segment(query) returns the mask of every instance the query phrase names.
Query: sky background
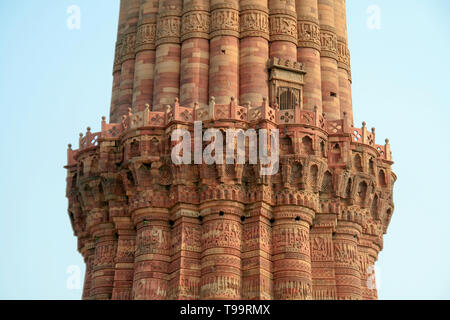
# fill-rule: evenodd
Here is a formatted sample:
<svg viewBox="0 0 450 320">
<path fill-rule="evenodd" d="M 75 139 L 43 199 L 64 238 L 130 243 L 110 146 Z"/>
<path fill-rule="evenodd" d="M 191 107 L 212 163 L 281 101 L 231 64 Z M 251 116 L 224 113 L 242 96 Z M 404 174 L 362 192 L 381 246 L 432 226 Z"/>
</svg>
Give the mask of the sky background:
<svg viewBox="0 0 450 320">
<path fill-rule="evenodd" d="M 111 76 L 119 6 L 119 0 L 26 0 L 20 1 L 0 0 L 0 109 L 3 116 L 0 128 L 0 275 L 0 299 L 80 299 L 83 290 L 67 288 L 68 268 L 78 265 L 84 277 L 84 263 L 77 251 L 77 242 L 73 234 L 67 212 L 67 201 L 65 197 L 65 168 L 67 143 L 73 143 L 77 147 L 78 134 L 89 126 L 99 132 L 102 115 L 108 115 L 112 82 Z M 398 181 L 395 186 L 395 212 L 377 264 L 379 295 L 381 299 L 450 299 L 450 208 L 449 204 L 450 162 L 449 142 L 450 134 L 449 76 L 450 72 L 450 0 L 411 1 L 407 0 L 347 0 L 350 48 L 352 57 L 353 101 L 356 126 L 366 120 L 369 128 L 376 127 L 377 143 L 382 145 L 385 138 L 390 138 Z M 72 31 L 67 26 L 67 7 L 77 5 L 81 10 L 81 29 Z M 380 10 L 379 30 L 369 23 L 374 11 L 367 12 L 370 5 Z"/>
</svg>

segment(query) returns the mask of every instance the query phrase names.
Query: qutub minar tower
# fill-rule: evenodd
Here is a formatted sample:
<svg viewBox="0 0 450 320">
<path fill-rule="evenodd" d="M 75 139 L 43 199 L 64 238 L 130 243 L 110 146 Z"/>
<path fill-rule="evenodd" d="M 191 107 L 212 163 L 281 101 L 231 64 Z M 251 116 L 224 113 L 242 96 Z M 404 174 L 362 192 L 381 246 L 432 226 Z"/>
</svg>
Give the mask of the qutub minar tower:
<svg viewBox="0 0 450 320">
<path fill-rule="evenodd" d="M 109 123 L 103 118 L 101 132 L 80 134 L 79 150 L 68 149 L 67 196 L 69 200 L 69 216 L 87 267 L 83 295 L 83 299 L 377 299 L 373 276 L 373 266 L 383 246 L 383 240 L 393 213 L 393 185 L 396 179 L 388 139 L 384 145 L 375 144 L 375 129 L 354 128 L 352 106 L 350 60 L 347 39 L 345 0 L 122 0 L 113 73 L 113 89 Z M 175 165 L 171 160 L 171 132 L 180 128 L 194 131 L 194 121 L 202 121 L 203 128 L 280 129 L 280 168 L 276 175 L 260 176 L 260 165 Z"/>
</svg>

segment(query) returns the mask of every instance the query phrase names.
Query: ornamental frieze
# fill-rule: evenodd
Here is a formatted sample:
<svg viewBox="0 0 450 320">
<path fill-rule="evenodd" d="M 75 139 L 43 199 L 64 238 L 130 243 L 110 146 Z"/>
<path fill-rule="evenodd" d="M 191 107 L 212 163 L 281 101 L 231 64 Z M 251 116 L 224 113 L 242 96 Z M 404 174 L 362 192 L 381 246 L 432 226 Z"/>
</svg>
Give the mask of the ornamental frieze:
<svg viewBox="0 0 450 320">
<path fill-rule="evenodd" d="M 213 11 L 211 15 L 211 37 L 219 36 L 222 35 L 226 35 L 239 36 L 239 11 L 234 9 L 218 9 Z"/>
<path fill-rule="evenodd" d="M 220 276 L 212 275 L 203 277 L 202 281 L 201 290 L 201 296 L 207 298 L 211 295 L 213 297 L 218 295 L 225 296 L 231 299 L 240 299 L 241 283 L 240 279 L 236 276 Z"/>
<path fill-rule="evenodd" d="M 337 60 L 337 37 L 335 31 L 334 33 L 334 29 L 323 26 L 321 26 L 321 31 L 320 35 L 321 41 L 321 55 L 325 57 L 329 57 Z"/>
<path fill-rule="evenodd" d="M 288 226 L 286 227 L 281 227 L 277 229 L 273 230 L 273 240 L 274 252 L 296 252 L 303 253 L 308 256 L 310 252 L 310 244 L 309 235 L 307 231 L 303 227 L 297 226 Z"/>
<path fill-rule="evenodd" d="M 252 224 L 252 225 L 244 227 L 243 234 L 243 239 L 245 246 L 247 250 L 255 250 L 259 248 L 269 251 L 271 247 L 272 243 L 272 238 L 271 227 L 265 224 L 257 223 Z"/>
<path fill-rule="evenodd" d="M 297 45 L 297 23 L 296 18 L 289 15 L 270 15 L 270 29 L 271 41 L 289 41 L 293 42 Z"/>
<path fill-rule="evenodd" d="M 210 14 L 205 11 L 191 11 L 183 15 L 182 20 L 182 25 L 181 30 L 182 40 L 185 40 L 189 38 L 195 37 L 199 37 L 208 39 L 210 30 Z"/>
<path fill-rule="evenodd" d="M 240 257 L 235 256 L 226 254 L 212 254 L 210 255 L 206 255 L 202 260 L 202 266 L 206 268 L 209 267 L 213 267 L 217 265 L 233 267 L 238 269 L 242 266 Z"/>
<path fill-rule="evenodd" d="M 263 37 L 269 40 L 269 17 L 266 12 L 258 11 L 251 11 L 249 10 L 241 13 L 240 29 L 241 33 L 241 38 L 246 37 L 254 36 L 258 36 Z"/>
<path fill-rule="evenodd" d="M 275 296 L 279 299 L 286 299 L 307 300 L 312 300 L 312 286 L 309 284 L 302 281 L 286 279 L 280 280 L 282 281 L 277 281 L 274 286 L 274 290 Z"/>
<path fill-rule="evenodd" d="M 128 239 L 124 240 L 120 239 L 118 242 L 118 244 L 116 256 L 116 261 L 119 262 L 134 262 L 135 244 L 135 240 L 133 239 Z"/>
<path fill-rule="evenodd" d="M 132 32 L 127 34 L 122 38 L 121 49 L 121 60 L 122 62 L 129 59 L 133 59 L 135 55 L 136 37 L 136 32 Z"/>
<path fill-rule="evenodd" d="M 109 266 L 113 264 L 114 262 L 114 256 L 116 252 L 116 246 L 113 244 L 106 244 L 102 245 L 97 245 L 95 252 L 94 269 L 104 266 Z"/>
<path fill-rule="evenodd" d="M 298 21 L 298 43 L 299 47 L 307 47 L 314 48 L 320 51 L 321 47 L 321 42 L 320 29 L 317 23 L 307 21 Z"/>
<path fill-rule="evenodd" d="M 174 291 L 177 292 L 178 290 L 178 296 L 181 297 L 186 298 L 197 299 L 199 295 L 200 289 L 200 282 L 198 279 L 182 275 L 180 275 L 180 277 L 179 281 L 175 285 Z M 173 297 L 174 301 L 178 297 Z"/>
<path fill-rule="evenodd" d="M 256 296 L 260 296 L 263 299 L 271 299 L 271 281 L 266 277 L 253 276 L 253 277 L 248 276 L 243 281 L 242 285 L 243 299 L 250 299 Z"/>
<path fill-rule="evenodd" d="M 351 264 L 357 264 L 359 259 L 358 254 L 357 248 L 356 244 L 352 244 L 341 242 L 335 242 L 334 245 L 334 249 L 335 261 L 340 263 Z"/>
<path fill-rule="evenodd" d="M 138 300 L 148 299 L 153 300 L 159 300 L 164 299 L 167 295 L 167 282 L 163 280 L 157 279 L 142 279 L 138 280 L 135 280 L 132 292 L 133 292 L 133 299 Z"/>
<path fill-rule="evenodd" d="M 240 249 L 242 235 L 240 223 L 232 221 L 216 221 L 208 223 L 203 226 L 202 243 L 202 248 L 229 247 Z"/>
<path fill-rule="evenodd" d="M 136 49 L 138 50 L 143 46 L 150 46 L 154 47 L 156 36 L 156 23 L 150 23 L 139 26 L 137 33 L 136 44 Z"/>
<path fill-rule="evenodd" d="M 121 69 L 121 50 L 122 48 L 121 39 L 118 39 L 117 44 L 116 42 L 114 61 L 114 72 L 122 70 Z"/>
<path fill-rule="evenodd" d="M 148 228 L 138 233 L 136 241 L 137 250 L 136 251 L 136 255 L 150 254 L 154 253 L 163 254 L 168 254 L 170 247 L 170 232 L 164 229 L 154 227 Z"/>
<path fill-rule="evenodd" d="M 314 289 L 313 292 L 313 300 L 335 300 L 337 299 L 336 290 L 334 289 L 324 289 L 320 290 Z"/>
<path fill-rule="evenodd" d="M 181 22 L 181 18 L 178 16 L 166 16 L 159 18 L 157 24 L 156 39 L 157 45 L 165 43 L 180 43 Z"/>
<path fill-rule="evenodd" d="M 338 41 L 337 43 L 338 59 L 339 66 L 349 71 L 350 67 L 350 53 L 348 47 L 346 43 L 342 41 Z"/>
<path fill-rule="evenodd" d="M 188 224 L 190 225 L 183 224 L 176 227 L 172 230 L 172 246 L 171 244 L 172 253 L 177 252 L 180 250 L 184 250 L 197 252 L 201 252 L 201 227 L 197 225 Z"/>
<path fill-rule="evenodd" d="M 311 259 L 314 261 L 326 261 L 333 260 L 333 244 L 331 239 L 322 237 L 312 236 L 311 239 Z"/>
</svg>

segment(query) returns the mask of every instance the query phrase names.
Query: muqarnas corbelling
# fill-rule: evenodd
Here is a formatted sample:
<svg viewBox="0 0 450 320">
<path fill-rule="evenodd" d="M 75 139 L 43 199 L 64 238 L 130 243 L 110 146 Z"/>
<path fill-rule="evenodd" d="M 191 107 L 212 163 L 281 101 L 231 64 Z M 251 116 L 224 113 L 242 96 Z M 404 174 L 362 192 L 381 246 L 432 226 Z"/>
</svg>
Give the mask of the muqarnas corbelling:
<svg viewBox="0 0 450 320">
<path fill-rule="evenodd" d="M 351 94 L 351 76 L 344 0 L 264 0 L 167 0 L 122 0 L 113 73 L 113 90 L 109 123 L 103 118 L 101 131 L 81 133 L 77 150 L 68 149 L 67 186 L 70 219 L 79 243 L 78 248 L 87 263 L 83 299 L 377 299 L 373 267 L 383 246 L 383 239 L 393 213 L 393 186 L 396 178 L 388 139 L 382 146 L 375 143 L 375 130 L 354 127 Z M 195 121 L 201 121 L 204 129 L 280 129 L 280 165 L 278 173 L 272 176 L 260 176 L 261 164 L 174 165 L 170 157 L 173 146 L 170 136 L 175 129 L 189 130 L 193 134 Z"/>
</svg>

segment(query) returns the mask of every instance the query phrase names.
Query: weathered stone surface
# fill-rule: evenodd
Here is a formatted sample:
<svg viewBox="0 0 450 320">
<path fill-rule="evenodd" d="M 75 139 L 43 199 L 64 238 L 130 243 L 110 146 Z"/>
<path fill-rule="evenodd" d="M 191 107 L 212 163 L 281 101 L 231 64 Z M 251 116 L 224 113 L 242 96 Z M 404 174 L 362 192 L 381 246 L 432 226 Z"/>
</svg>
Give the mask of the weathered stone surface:
<svg viewBox="0 0 450 320">
<path fill-rule="evenodd" d="M 377 299 L 373 270 L 393 213 L 393 187 L 396 177 L 391 168 L 393 163 L 388 139 L 384 145 L 375 144 L 375 129 L 354 128 L 350 86 L 351 79 L 344 0 L 246 0 L 238 1 L 212 0 L 122 0 L 113 76 L 113 89 L 110 124 L 103 118 L 101 132 L 81 134 L 77 151 L 68 146 L 67 193 L 70 220 L 86 263 L 83 299 Z M 170 135 L 175 129 L 185 129 L 193 133 L 195 121 L 202 121 L 204 128 L 229 129 L 280 129 L 280 169 L 274 176 L 260 176 L 258 165 L 175 165 L 170 158 L 172 146 Z"/>
</svg>

